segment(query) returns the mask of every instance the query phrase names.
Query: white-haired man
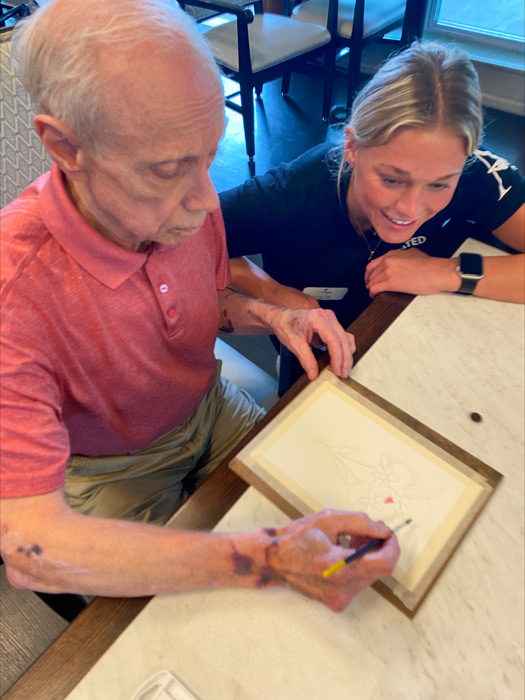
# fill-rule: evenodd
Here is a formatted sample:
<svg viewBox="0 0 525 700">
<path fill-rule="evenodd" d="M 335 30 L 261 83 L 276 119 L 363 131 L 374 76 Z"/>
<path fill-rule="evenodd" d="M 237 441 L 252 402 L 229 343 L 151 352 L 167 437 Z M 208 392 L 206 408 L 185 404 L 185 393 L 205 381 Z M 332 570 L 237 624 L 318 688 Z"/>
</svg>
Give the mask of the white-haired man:
<svg viewBox="0 0 525 700">
<path fill-rule="evenodd" d="M 34 128 L 54 161 L 51 171 L 37 180 L 3 211 L 2 334 L 2 553 L 12 585 L 50 592 L 66 591 L 115 596 L 137 596 L 208 586 L 287 586 L 342 610 L 360 589 L 391 571 L 399 554 L 398 542 L 385 525 L 371 522 L 364 514 L 322 512 L 281 528 L 225 535 L 175 531 L 160 527 L 185 493 L 193 490 L 262 414 L 257 404 L 221 378 L 212 352 L 218 328 L 238 333 L 274 333 L 298 356 L 311 379 L 318 371 L 309 343 L 320 340 L 327 345 L 335 373 L 346 377 L 351 369 L 354 342 L 329 312 L 278 308 L 242 296 L 228 289 L 229 269 L 218 199 L 208 173 L 224 129 L 223 93 L 217 69 L 206 46 L 182 11 L 161 0 L 124 0 L 111 7 L 103 0 L 55 0 L 21 25 L 14 52 L 22 80 L 38 108 Z M 340 534 L 385 538 L 384 545 L 326 582 L 321 572 L 349 552 L 337 543 Z"/>
</svg>

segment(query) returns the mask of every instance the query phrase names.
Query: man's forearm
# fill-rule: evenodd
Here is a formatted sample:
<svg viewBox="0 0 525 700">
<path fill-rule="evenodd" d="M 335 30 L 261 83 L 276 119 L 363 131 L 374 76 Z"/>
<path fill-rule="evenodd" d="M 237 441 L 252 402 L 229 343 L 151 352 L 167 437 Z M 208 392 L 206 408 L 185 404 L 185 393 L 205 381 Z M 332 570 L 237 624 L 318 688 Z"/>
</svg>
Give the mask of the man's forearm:
<svg viewBox="0 0 525 700">
<path fill-rule="evenodd" d="M 261 335 L 273 333 L 273 321 L 280 308 L 269 303 L 245 296 L 231 289 L 227 289 L 219 295 L 219 309 L 220 315 L 219 332 L 236 334 Z"/>
<path fill-rule="evenodd" d="M 158 526 L 95 518 L 75 513 L 69 509 L 60 491 L 42 496 L 3 500 L 2 505 L 2 552 L 9 581 L 16 587 L 48 592 L 73 592 L 94 595 L 136 597 L 201 588 L 227 587 L 264 588 L 280 585 L 321 601 L 333 610 L 343 610 L 358 592 L 378 578 L 391 574 L 399 555 L 399 544 L 385 524 L 372 522 L 365 514 L 324 511 L 306 517 L 279 528 L 266 528 L 240 533 L 215 534 L 172 530 Z M 359 540 L 381 538 L 385 542 L 353 565 L 339 572 L 328 581 L 322 573 L 349 554 L 349 550 L 338 542 L 341 534 L 353 535 Z"/>
<path fill-rule="evenodd" d="M 36 538 L 30 523 L 21 527 L 9 526 L 9 517 L 5 518 L 2 549 L 9 581 L 17 587 L 46 592 L 72 592 L 93 595 L 132 597 L 179 591 L 196 588 L 222 586 L 256 587 L 265 561 L 264 549 L 271 544 L 271 538 L 262 530 L 241 534 L 215 534 L 172 530 L 158 526 L 88 517 L 61 508 L 60 519 L 53 527 L 54 516 L 49 513 L 45 528 L 40 528 L 40 534 Z"/>
<path fill-rule="evenodd" d="M 331 367 L 337 376 L 348 377 L 352 366 L 355 343 L 354 337 L 345 332 L 332 311 L 318 308 L 311 309 L 297 308 L 284 308 L 246 297 L 228 288 L 219 295 L 220 318 L 219 323 L 219 332 L 239 334 L 262 334 L 275 333 L 278 339 L 295 354 L 310 379 L 315 379 L 318 375 L 319 370 L 317 361 L 311 350 L 311 346 L 326 346 L 330 355 Z"/>
</svg>

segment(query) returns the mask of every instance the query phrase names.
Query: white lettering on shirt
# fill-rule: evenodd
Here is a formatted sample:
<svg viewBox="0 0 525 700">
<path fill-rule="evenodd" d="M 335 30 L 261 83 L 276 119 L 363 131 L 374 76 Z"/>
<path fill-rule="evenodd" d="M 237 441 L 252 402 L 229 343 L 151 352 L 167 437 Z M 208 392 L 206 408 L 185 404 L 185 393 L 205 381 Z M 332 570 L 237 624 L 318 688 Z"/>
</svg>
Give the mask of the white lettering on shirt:
<svg viewBox="0 0 525 700">
<path fill-rule="evenodd" d="M 499 171 L 506 170 L 511 167 L 508 161 L 488 151 L 475 150 L 474 153 L 478 160 L 484 164 L 487 169 L 487 174 L 492 174 L 498 183 L 499 195 L 498 202 L 502 199 L 505 194 L 511 190 L 512 186 L 505 188 L 502 180 Z"/>
<path fill-rule="evenodd" d="M 416 246 L 421 245 L 426 242 L 427 238 L 424 236 L 418 235 L 420 236 L 415 236 L 410 239 L 403 244 L 402 249 L 405 249 Z"/>
</svg>

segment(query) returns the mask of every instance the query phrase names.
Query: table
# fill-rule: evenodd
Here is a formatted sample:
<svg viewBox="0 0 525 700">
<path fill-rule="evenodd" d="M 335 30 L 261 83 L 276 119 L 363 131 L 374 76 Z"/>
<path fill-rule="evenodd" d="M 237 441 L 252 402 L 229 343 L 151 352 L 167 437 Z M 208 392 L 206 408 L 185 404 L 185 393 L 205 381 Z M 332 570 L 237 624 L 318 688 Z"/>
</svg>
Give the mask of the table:
<svg viewBox="0 0 525 700">
<path fill-rule="evenodd" d="M 444 294 L 410 300 L 406 295 L 381 295 L 353 325 L 359 348 L 354 378 L 503 473 L 505 478 L 412 621 L 372 590 L 363 591 L 343 615 L 335 615 L 320 605 L 284 591 L 200 591 L 148 599 L 120 600 L 96 599 L 5 696 L 5 700 L 46 698 L 76 700 L 129 698 L 140 683 L 160 668 L 168 668 L 204 698 L 256 700 L 272 690 L 273 700 L 295 698 L 316 659 L 336 658 L 329 670 L 326 697 L 357 700 L 476 699 L 519 700 L 523 693 L 524 602 L 523 571 L 523 485 L 524 381 L 523 370 L 524 306 Z M 220 529 L 237 529 L 286 518 L 222 465 L 171 520 L 174 527 L 213 528 L 220 519 Z M 249 614 L 251 629 L 265 621 L 274 606 L 280 616 L 271 617 L 256 644 L 251 633 L 239 642 L 242 612 Z M 307 382 L 302 379 L 263 420 L 267 423 Z M 352 694 L 338 695 L 338 675 L 353 679 Z M 319 634 L 312 659 L 300 639 L 312 640 L 312 622 Z M 286 651 L 286 638 L 300 645 L 295 650 L 304 662 L 298 670 L 293 645 Z M 236 643 L 237 669 L 225 652 Z M 465 249 L 485 252 L 483 244 L 467 242 Z M 279 654 L 271 657 L 272 634 L 278 641 Z M 258 676 L 271 659 L 272 674 Z M 478 412 L 484 420 L 475 424 L 469 414 Z M 216 644 L 217 628 L 228 643 Z M 346 662 L 339 664 L 341 648 Z M 106 652 L 91 672 L 87 671 Z"/>
</svg>

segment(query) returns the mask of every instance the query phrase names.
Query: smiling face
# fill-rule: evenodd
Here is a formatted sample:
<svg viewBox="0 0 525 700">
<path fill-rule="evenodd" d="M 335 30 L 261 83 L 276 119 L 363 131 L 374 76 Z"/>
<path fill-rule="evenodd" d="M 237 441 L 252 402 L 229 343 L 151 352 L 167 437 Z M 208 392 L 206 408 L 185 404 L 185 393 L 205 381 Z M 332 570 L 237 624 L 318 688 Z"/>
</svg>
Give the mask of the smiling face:
<svg viewBox="0 0 525 700">
<path fill-rule="evenodd" d="M 200 229 L 207 214 L 218 207 L 218 197 L 209 176 L 209 170 L 224 130 L 224 104 L 221 84 L 214 67 L 189 45 L 184 52 L 179 50 L 175 60 L 166 60 L 166 56 L 152 54 L 142 47 L 143 56 L 136 55 L 132 65 L 123 66 L 121 71 L 112 66 L 112 74 L 104 78 L 108 96 L 108 125 L 115 133 L 114 145 L 98 152 L 80 147 L 78 156 L 79 172 L 68 178 L 70 196 L 83 217 L 107 238 L 130 250 L 144 250 L 152 240 L 172 246 L 190 237 Z"/>
<path fill-rule="evenodd" d="M 465 146 L 462 139 L 441 128 L 432 130 L 409 128 L 401 130 L 387 143 L 381 146 L 367 147 L 356 145 L 352 127 L 348 127 L 346 132 L 345 155 L 353 171 L 350 187 L 347 196 L 347 203 L 350 219 L 360 233 L 372 227 L 383 241 L 393 244 L 402 243 L 412 237 L 420 226 L 448 205 L 453 195 L 466 160 Z"/>
</svg>

